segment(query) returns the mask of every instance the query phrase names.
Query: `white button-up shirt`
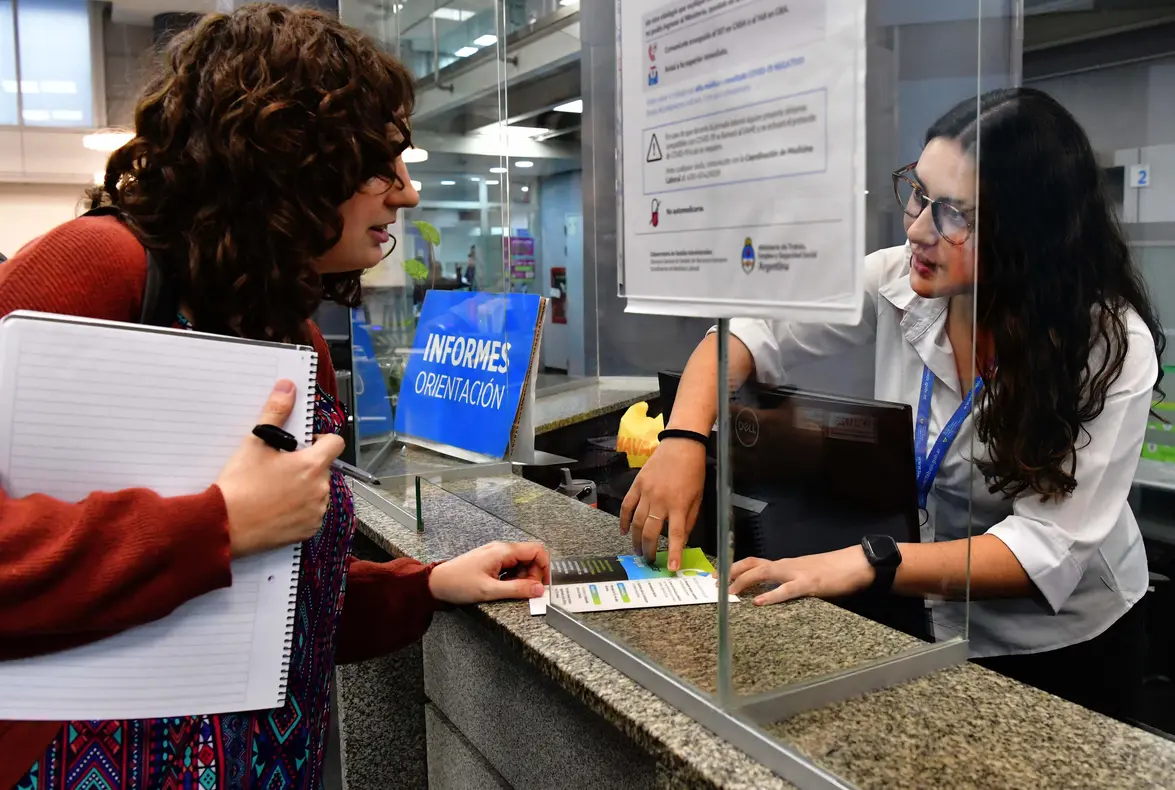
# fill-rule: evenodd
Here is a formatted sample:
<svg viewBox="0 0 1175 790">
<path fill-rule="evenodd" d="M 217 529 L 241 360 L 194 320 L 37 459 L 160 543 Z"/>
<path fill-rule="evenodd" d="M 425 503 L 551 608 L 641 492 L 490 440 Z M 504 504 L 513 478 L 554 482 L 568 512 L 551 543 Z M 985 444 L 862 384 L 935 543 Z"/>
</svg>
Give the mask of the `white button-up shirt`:
<svg viewBox="0 0 1175 790">
<path fill-rule="evenodd" d="M 927 505 L 929 518 L 922 530 L 922 541 L 962 539 L 986 533 L 998 537 L 1011 550 L 1041 593 L 1040 597 L 975 600 L 970 602 L 970 654 L 975 657 L 1041 652 L 1085 641 L 1103 632 L 1145 594 L 1149 578 L 1141 534 L 1127 500 L 1140 455 L 1158 367 L 1151 333 L 1132 309 L 1127 314 L 1129 348 L 1121 373 L 1108 392 L 1103 413 L 1084 426 L 1089 443 L 1078 443 L 1075 476 L 1078 486 L 1070 496 L 1045 501 L 1029 491 L 1011 500 L 989 492 L 986 480 L 970 459 L 987 456 L 986 448 L 977 444 L 970 415 L 941 463 Z M 784 384 L 787 369 L 875 341 L 875 398 L 910 405 L 916 414 L 924 365 L 934 374 L 928 442 L 930 448 L 963 399 L 952 349 L 946 333 L 947 299 L 920 298 L 909 285 L 909 248 L 895 247 L 868 255 L 864 315 L 854 327 L 733 319 L 730 330 L 752 352 L 758 381 L 772 385 Z M 964 602 L 938 602 L 932 606 L 936 639 L 965 634 L 967 611 Z"/>
</svg>

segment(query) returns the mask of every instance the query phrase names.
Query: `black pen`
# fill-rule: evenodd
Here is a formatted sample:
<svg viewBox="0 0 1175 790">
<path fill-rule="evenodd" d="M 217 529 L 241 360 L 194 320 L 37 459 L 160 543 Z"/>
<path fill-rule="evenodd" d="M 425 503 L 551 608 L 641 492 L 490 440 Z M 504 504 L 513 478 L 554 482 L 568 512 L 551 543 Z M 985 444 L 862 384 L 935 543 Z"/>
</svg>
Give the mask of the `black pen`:
<svg viewBox="0 0 1175 790">
<path fill-rule="evenodd" d="M 279 451 L 292 452 L 298 449 L 298 443 L 295 437 L 280 427 L 267 424 L 259 424 L 253 428 L 252 433 L 272 448 Z M 381 483 L 378 478 L 363 470 L 336 458 L 330 465 L 345 475 L 371 486 L 377 486 Z"/>
</svg>

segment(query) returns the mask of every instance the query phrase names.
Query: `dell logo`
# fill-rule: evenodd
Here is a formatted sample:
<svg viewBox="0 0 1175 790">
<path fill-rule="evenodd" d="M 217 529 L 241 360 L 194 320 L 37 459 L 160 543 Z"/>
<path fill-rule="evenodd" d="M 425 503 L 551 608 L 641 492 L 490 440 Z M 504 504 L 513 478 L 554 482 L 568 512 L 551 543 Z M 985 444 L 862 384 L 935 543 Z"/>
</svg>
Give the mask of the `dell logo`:
<svg viewBox="0 0 1175 790">
<path fill-rule="evenodd" d="M 759 437 L 759 422 L 754 412 L 749 409 L 743 409 L 735 416 L 735 435 L 740 444 L 747 448 L 755 447 Z"/>
</svg>

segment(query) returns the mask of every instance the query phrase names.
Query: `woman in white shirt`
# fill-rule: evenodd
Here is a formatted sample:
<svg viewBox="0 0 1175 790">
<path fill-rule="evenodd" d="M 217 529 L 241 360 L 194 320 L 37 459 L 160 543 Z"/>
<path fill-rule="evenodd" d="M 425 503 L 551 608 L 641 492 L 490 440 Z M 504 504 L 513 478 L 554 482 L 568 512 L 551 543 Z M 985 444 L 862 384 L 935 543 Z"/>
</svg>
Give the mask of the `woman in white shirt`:
<svg viewBox="0 0 1175 790">
<path fill-rule="evenodd" d="M 920 503 L 927 515 L 921 543 L 899 544 L 876 537 L 835 552 L 781 560 L 743 559 L 731 569 L 735 594 L 763 581 L 780 585 L 754 599 L 759 606 L 804 596 L 837 597 L 869 589 L 913 596 L 963 597 L 968 577 L 968 525 L 970 519 L 970 643 L 972 656 L 993 668 L 1112 715 L 1130 717 L 1140 684 L 1145 642 L 1138 603 L 1149 583 L 1141 535 L 1127 502 L 1160 372 L 1163 332 L 1117 222 L 1089 141 L 1075 119 L 1044 92 L 1011 88 L 961 103 L 930 128 L 919 161 L 894 173 L 895 193 L 904 210 L 908 244 L 868 256 L 864 316 L 852 327 L 742 320 L 731 321 L 730 369 L 734 387 L 753 375 L 762 383 L 781 384 L 789 367 L 875 341 L 875 396 L 908 404 L 928 418 L 928 431 L 916 437 Z M 649 554 L 667 524 L 672 570 L 698 513 L 704 480 L 705 441 L 716 418 L 717 341 L 711 334 L 694 351 L 683 375 L 666 438 L 636 479 L 622 510 L 622 531 L 631 531 L 635 551 Z M 948 600 L 933 608 L 935 637 L 944 639 L 964 629 L 964 606 Z"/>
</svg>

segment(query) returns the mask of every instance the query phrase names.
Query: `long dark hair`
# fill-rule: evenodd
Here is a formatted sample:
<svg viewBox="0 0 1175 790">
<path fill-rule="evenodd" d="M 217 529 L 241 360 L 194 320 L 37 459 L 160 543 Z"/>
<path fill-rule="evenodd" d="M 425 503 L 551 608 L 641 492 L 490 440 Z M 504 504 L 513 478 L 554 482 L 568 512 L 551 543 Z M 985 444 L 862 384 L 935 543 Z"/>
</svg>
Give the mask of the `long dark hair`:
<svg viewBox="0 0 1175 790">
<path fill-rule="evenodd" d="M 927 141 L 940 137 L 956 140 L 978 163 L 979 192 L 976 322 L 993 340 L 997 367 L 985 373 L 975 419 L 977 436 L 989 449 L 990 461 L 981 465 L 991 490 L 1013 497 L 1030 490 L 1045 498 L 1070 494 L 1075 488 L 1076 451 L 1089 442 L 1084 426 L 1102 413 L 1109 389 L 1121 373 L 1129 345 L 1125 311 L 1133 308 L 1150 330 L 1159 359 L 1166 344 L 1162 328 L 1119 225 L 1090 142 L 1075 118 L 1050 96 L 1036 89 L 1017 88 L 993 91 L 955 106 L 927 131 Z"/>
<path fill-rule="evenodd" d="M 92 204 L 115 203 L 143 244 L 153 250 L 175 278 L 176 290 L 201 330 L 262 339 L 305 340 L 305 322 L 325 297 L 351 306 L 359 303 L 359 273 L 319 277 L 311 263 L 335 244 L 343 228 L 338 208 L 372 177 L 398 184 L 394 161 L 410 143 L 406 119 L 413 102 L 412 78 L 404 67 L 363 34 L 316 10 L 255 3 L 226 14 L 209 14 L 170 41 L 136 108 L 134 138 L 110 157 L 103 185 L 91 194 Z M 389 135 L 388 124 L 394 124 L 400 134 Z"/>
</svg>

